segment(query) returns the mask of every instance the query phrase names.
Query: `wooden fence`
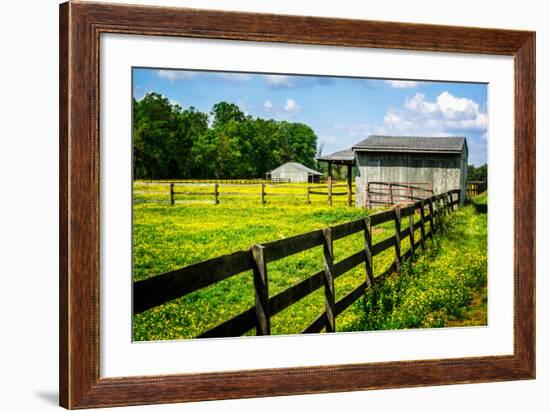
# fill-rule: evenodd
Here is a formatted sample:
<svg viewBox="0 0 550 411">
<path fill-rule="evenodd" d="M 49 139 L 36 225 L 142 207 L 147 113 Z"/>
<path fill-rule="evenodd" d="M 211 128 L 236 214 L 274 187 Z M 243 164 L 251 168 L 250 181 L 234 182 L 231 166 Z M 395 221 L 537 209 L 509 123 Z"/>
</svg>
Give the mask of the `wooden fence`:
<svg viewBox="0 0 550 411">
<path fill-rule="evenodd" d="M 467 193 L 468 197 L 473 197 L 478 195 L 487 190 L 487 182 L 485 181 L 467 181 Z"/>
<path fill-rule="evenodd" d="M 318 185 L 310 187 L 308 186 L 306 193 L 306 200 L 307 204 L 311 204 L 311 195 L 327 195 L 327 201 L 329 206 L 333 206 L 333 196 L 347 196 L 347 205 L 351 207 L 353 205 L 353 201 L 352 197 L 354 193 L 353 189 L 351 184 L 334 184 L 331 178 L 329 178 L 326 185 Z M 345 187 L 347 192 L 335 192 L 333 188 L 344 188 Z M 320 189 L 325 189 L 328 191 L 317 191 Z"/>
<path fill-rule="evenodd" d="M 271 317 L 320 288 L 325 288 L 325 307 L 322 313 L 303 329 L 302 333 L 335 332 L 336 317 L 363 295 L 367 288 L 383 280 L 393 272 L 398 272 L 402 261 L 414 255 L 418 247 L 424 248 L 425 241 L 444 226 L 443 216 L 457 208 L 460 203 L 460 190 L 453 190 L 414 203 L 404 208 L 399 207 L 350 222 L 263 244 L 253 244 L 250 249 L 211 259 L 144 280 L 133 282 L 133 314 L 140 313 L 241 273 L 252 270 L 256 305 L 230 319 L 202 333 L 197 337 L 220 337 L 239 336 L 255 328 L 257 335 L 269 335 Z M 323 270 L 273 296 L 269 296 L 268 263 L 317 247 L 323 246 Z M 365 280 L 355 289 L 339 300 L 335 300 L 334 280 L 362 263 L 365 263 Z M 359 232 L 364 232 L 365 248 L 338 262 L 334 262 L 333 242 Z M 375 256 L 392 247 L 395 251 L 395 259 L 382 275 L 373 278 L 373 260 Z M 390 221 L 394 221 L 394 234 L 376 244 L 372 244 L 372 227 Z M 401 241 L 408 238 L 411 246 L 406 253 L 401 253 Z M 409 227 L 401 229 L 401 218 L 409 217 Z M 420 229 L 420 240 L 415 242 L 414 233 Z M 414 215 L 419 212 L 419 221 L 414 222 Z"/>
<path fill-rule="evenodd" d="M 189 184 L 212 184 L 216 183 L 221 184 L 246 185 L 254 184 L 255 185 L 263 183 L 270 184 L 276 184 L 289 183 L 288 179 L 264 180 L 266 179 L 174 179 L 170 180 L 138 180 L 139 182 L 147 184 L 162 184 L 174 183 L 181 184 L 179 183 Z"/>
<path fill-rule="evenodd" d="M 304 198 L 307 204 L 311 204 L 311 195 L 325 195 L 329 206 L 333 206 L 333 196 L 340 196 L 347 195 L 347 202 L 348 206 L 352 206 L 352 195 L 354 194 L 351 187 L 346 184 L 332 184 L 329 179 L 328 185 L 303 185 L 306 189 L 304 194 L 294 192 L 290 193 L 278 192 L 281 188 L 286 188 L 283 184 L 272 186 L 266 183 L 254 184 L 248 184 L 248 186 L 258 186 L 258 192 L 241 192 L 235 191 L 231 192 L 225 191 L 220 192 L 220 188 L 225 187 L 237 186 L 242 184 L 224 183 L 225 184 L 216 183 L 208 183 L 203 181 L 200 183 L 169 183 L 170 204 L 174 205 L 176 201 L 176 196 L 180 195 L 191 196 L 204 196 L 211 197 L 215 205 L 220 204 L 220 196 L 248 196 L 256 197 L 260 200 L 260 204 L 265 205 L 268 197 L 299 197 Z M 205 186 L 212 187 L 212 191 L 176 191 L 176 187 L 196 187 L 199 186 Z M 346 188 L 345 192 L 334 191 L 334 188 L 342 188 Z M 276 190 L 268 192 L 267 188 Z M 324 189 L 328 191 L 317 191 Z"/>
</svg>

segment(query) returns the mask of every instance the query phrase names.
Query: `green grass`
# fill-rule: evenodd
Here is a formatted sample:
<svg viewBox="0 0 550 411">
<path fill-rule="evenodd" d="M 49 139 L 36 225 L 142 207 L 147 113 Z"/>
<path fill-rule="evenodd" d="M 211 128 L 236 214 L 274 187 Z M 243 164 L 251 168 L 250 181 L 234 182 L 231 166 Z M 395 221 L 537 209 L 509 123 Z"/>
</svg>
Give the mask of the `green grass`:
<svg viewBox="0 0 550 411">
<path fill-rule="evenodd" d="M 416 261 L 403 265 L 402 272 L 391 276 L 387 281 L 368 291 L 364 297 L 361 305 L 354 307 L 355 319 L 342 327 L 341 331 L 362 329 L 367 330 L 377 330 L 487 325 L 487 225 L 486 214 L 478 213 L 473 205 L 468 205 L 453 213 L 449 218 L 447 231 L 442 235 L 436 236 L 435 241 L 428 242 L 429 246 L 425 252 L 417 255 Z"/>
<path fill-rule="evenodd" d="M 266 188 L 268 204 L 260 205 L 259 186 L 240 186 L 222 187 L 219 206 L 213 205 L 212 197 L 177 196 L 176 206 L 169 206 L 167 185 L 136 183 L 134 201 L 134 280 L 140 280 L 211 258 L 248 248 L 254 243 L 263 243 L 364 217 L 370 211 L 345 206 L 346 196 L 334 197 L 334 207 L 327 207 L 325 196 L 312 196 L 313 204 L 305 205 L 305 184 L 289 184 Z M 254 305 L 252 272 L 245 272 L 135 316 L 134 317 L 134 340 L 164 340 L 194 337 Z M 272 296 L 322 269 L 322 247 L 317 248 L 268 264 L 269 291 Z M 272 334 L 297 334 L 324 310 L 324 290 L 320 289 L 271 318 Z M 336 299 L 341 298 L 365 280 L 364 264 L 335 280 Z M 359 300 L 337 318 L 337 330 L 358 330 L 364 327 L 360 315 L 363 302 Z M 363 233 L 357 234 L 335 241 L 334 248 L 336 262 L 364 248 Z M 393 250 L 388 250 L 374 258 L 375 276 L 384 271 L 394 259 Z M 394 233 L 392 222 L 373 228 L 374 243 Z M 176 191 L 212 191 L 212 186 L 176 187 Z M 269 196 L 270 192 L 297 194 L 296 197 Z M 249 193 L 253 195 L 243 196 L 222 193 L 227 191 Z M 403 253 L 409 248 L 409 238 L 402 240 Z M 406 217 L 401 223 L 404 228 L 409 223 Z"/>
<path fill-rule="evenodd" d="M 487 205 L 488 197 L 488 193 L 487 191 L 483 191 L 485 192 L 479 194 L 471 199 L 471 202 L 476 204 L 480 204 Z"/>
</svg>

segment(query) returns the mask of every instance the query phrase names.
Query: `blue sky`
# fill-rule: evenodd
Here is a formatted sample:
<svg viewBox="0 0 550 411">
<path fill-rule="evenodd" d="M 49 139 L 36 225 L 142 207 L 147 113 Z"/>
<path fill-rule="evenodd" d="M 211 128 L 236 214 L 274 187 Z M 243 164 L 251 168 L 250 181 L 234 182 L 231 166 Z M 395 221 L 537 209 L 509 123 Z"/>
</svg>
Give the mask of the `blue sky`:
<svg viewBox="0 0 550 411">
<path fill-rule="evenodd" d="M 469 150 L 469 163 L 479 165 L 487 162 L 487 84 L 353 78 L 213 72 L 140 68 L 133 68 L 133 96 L 139 100 L 148 92 L 158 92 L 183 108 L 193 107 L 208 114 L 214 104 L 223 101 L 235 103 L 245 112 L 255 117 L 305 123 L 314 130 L 318 138 L 318 144 L 324 143 L 323 155 L 350 147 L 372 134 L 426 136 L 463 136 L 467 138 Z"/>
</svg>

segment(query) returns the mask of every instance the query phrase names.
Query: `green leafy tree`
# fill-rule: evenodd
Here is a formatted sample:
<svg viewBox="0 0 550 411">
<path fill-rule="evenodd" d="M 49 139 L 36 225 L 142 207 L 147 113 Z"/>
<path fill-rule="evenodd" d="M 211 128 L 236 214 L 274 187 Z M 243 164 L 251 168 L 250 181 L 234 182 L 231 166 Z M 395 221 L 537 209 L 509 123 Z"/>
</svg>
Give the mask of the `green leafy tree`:
<svg viewBox="0 0 550 411">
<path fill-rule="evenodd" d="M 134 172 L 135 178 L 215 178 L 219 179 L 264 177 L 267 172 L 287 161 L 299 162 L 309 167 L 315 167 L 314 159 L 316 151 L 316 136 L 312 129 L 304 124 L 254 118 L 242 112 L 236 104 L 223 101 L 214 105 L 209 115 L 201 112 L 192 107 L 184 110 L 177 104 L 173 104 L 165 97 L 157 93 L 149 93 L 140 100 L 133 100 Z"/>
<path fill-rule="evenodd" d="M 134 100 L 134 172 L 136 177 L 155 178 L 159 178 L 166 177 L 170 160 L 169 150 L 167 148 L 173 142 L 176 125 L 176 119 L 174 107 L 166 98 L 156 93 L 149 93 L 142 100 L 138 101 Z"/>
<path fill-rule="evenodd" d="M 468 164 L 468 180 L 475 181 L 487 181 L 487 164 L 484 164 L 478 167 L 473 166 L 475 165 L 470 164 L 469 166 Z"/>
<path fill-rule="evenodd" d="M 214 105 L 212 109 L 211 114 L 213 118 L 213 126 L 215 127 L 223 125 L 231 121 L 241 122 L 245 121 L 245 115 L 238 106 L 232 103 L 221 102 Z"/>
<path fill-rule="evenodd" d="M 281 159 L 283 162 L 292 161 L 301 163 L 311 168 L 315 167 L 314 157 L 315 158 L 317 143 L 317 138 L 313 130 L 307 125 L 300 123 L 289 123 L 284 121 L 280 123 L 281 133 L 281 141 L 280 145 L 281 149 Z"/>
</svg>

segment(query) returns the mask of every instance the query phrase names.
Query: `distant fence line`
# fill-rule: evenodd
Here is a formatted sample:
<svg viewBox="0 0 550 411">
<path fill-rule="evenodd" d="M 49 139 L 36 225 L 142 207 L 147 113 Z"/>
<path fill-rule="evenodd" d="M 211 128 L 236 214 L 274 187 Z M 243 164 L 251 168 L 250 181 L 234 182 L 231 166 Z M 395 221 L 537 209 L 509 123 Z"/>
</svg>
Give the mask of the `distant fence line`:
<svg viewBox="0 0 550 411">
<path fill-rule="evenodd" d="M 221 184 L 216 182 L 212 184 L 203 182 L 199 183 L 177 183 L 171 182 L 169 185 L 170 205 L 176 204 L 176 196 L 180 195 L 195 196 L 204 196 L 213 197 L 213 204 L 217 206 L 220 202 L 220 196 L 259 196 L 260 204 L 264 205 L 267 203 L 266 198 L 271 197 L 297 197 L 305 198 L 306 204 L 311 204 L 311 195 L 320 195 L 327 196 L 327 202 L 329 206 L 333 205 L 333 196 L 340 196 L 347 195 L 347 206 L 353 206 L 352 197 L 353 193 L 351 185 L 345 184 L 333 184 L 329 178 L 327 185 L 305 185 L 306 190 L 304 194 L 296 193 L 269 192 L 265 190 L 270 186 L 265 183 L 255 184 L 249 184 L 249 186 L 258 186 L 259 190 L 258 193 L 248 192 L 228 192 L 226 191 L 220 192 L 220 187 L 226 187 L 237 186 L 240 184 L 227 183 Z M 212 186 L 212 191 L 176 191 L 177 186 L 182 187 L 200 186 L 204 187 L 208 186 Z M 345 192 L 334 191 L 334 188 L 345 188 L 348 190 Z M 281 183 L 277 189 L 286 187 Z M 317 191 L 321 189 L 325 189 L 328 191 Z M 296 186 L 291 187 L 296 189 Z"/>
<path fill-rule="evenodd" d="M 303 329 L 302 333 L 334 332 L 336 327 L 336 317 L 363 295 L 366 290 L 395 272 L 399 272 L 401 264 L 404 260 L 414 256 L 418 246 L 424 249 L 426 240 L 444 227 L 444 216 L 460 205 L 460 189 L 451 191 L 418 201 L 409 206 L 373 214 L 362 219 L 263 244 L 253 244 L 250 249 L 211 259 L 133 283 L 133 314 L 140 313 L 252 269 L 255 295 L 255 305 L 230 319 L 202 333 L 197 337 L 219 337 L 240 336 L 255 328 L 257 335 L 271 335 L 270 318 L 320 288 L 325 288 L 325 302 L 324 311 Z M 268 264 L 281 259 L 313 248 L 322 245 L 324 269 L 273 296 L 269 296 Z M 365 280 L 355 289 L 336 302 L 334 280 L 362 263 L 365 263 Z M 334 262 L 334 241 L 359 232 L 364 232 L 365 248 L 339 262 Z M 375 256 L 392 247 L 395 251 L 395 261 L 380 275 L 373 278 L 373 260 Z M 376 244 L 372 244 L 372 227 L 390 221 L 394 221 L 394 234 Z M 401 254 L 401 242 L 408 238 L 411 246 L 407 252 Z M 401 220 L 404 216 L 409 218 L 408 227 L 401 229 Z M 420 241 L 415 241 L 414 234 L 420 229 Z M 414 223 L 414 215 L 419 212 L 420 220 Z"/>
<path fill-rule="evenodd" d="M 485 181 L 467 181 L 467 193 L 468 197 L 473 197 L 478 195 L 487 190 L 487 182 Z"/>
<path fill-rule="evenodd" d="M 158 180 L 146 179 L 139 180 L 139 182 L 147 184 L 157 184 L 161 183 L 165 184 L 172 183 L 186 183 L 195 184 L 206 183 L 211 184 L 215 183 L 224 184 L 237 184 L 242 185 L 255 184 L 259 184 L 263 183 L 268 184 L 282 184 L 291 182 L 289 178 L 273 178 L 271 179 L 169 179 L 162 179 Z M 321 181 L 323 182 L 326 180 L 322 178 Z"/>
</svg>

